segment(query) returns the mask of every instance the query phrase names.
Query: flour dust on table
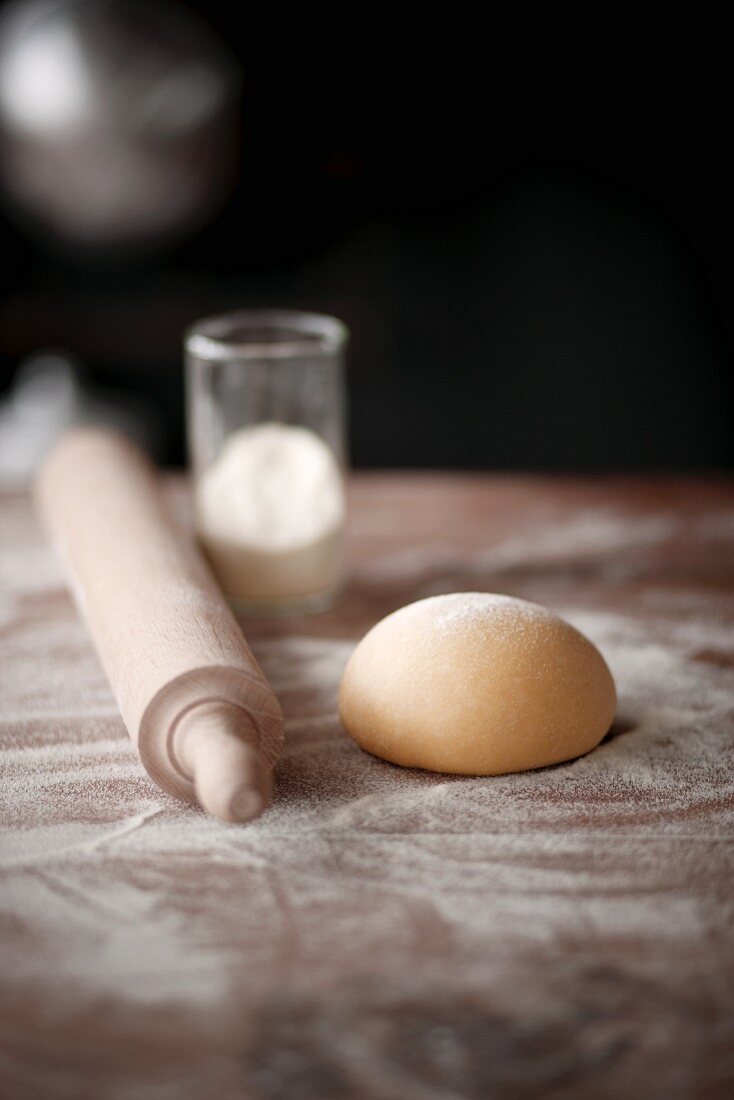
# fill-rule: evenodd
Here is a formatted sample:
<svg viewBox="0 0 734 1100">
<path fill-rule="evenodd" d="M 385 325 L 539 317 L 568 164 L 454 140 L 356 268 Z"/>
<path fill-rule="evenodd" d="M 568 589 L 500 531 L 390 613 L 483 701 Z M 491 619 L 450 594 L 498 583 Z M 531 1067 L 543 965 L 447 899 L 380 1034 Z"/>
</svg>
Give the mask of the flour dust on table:
<svg viewBox="0 0 734 1100">
<path fill-rule="evenodd" d="M 616 724 L 597 749 L 580 759 L 534 772 L 466 779 L 398 768 L 365 753 L 344 735 L 337 718 L 337 687 L 357 639 L 377 617 L 354 596 L 338 616 L 252 630 L 255 653 L 283 705 L 287 736 L 271 808 L 247 828 L 226 826 L 160 793 L 135 758 L 83 629 L 48 562 L 38 589 L 22 566 L 21 535 L 33 547 L 32 526 L 20 517 L 0 555 L 11 584 L 0 637 L 1 738 L 0 936 L 0 1018 L 5 1034 L 0 1080 L 64 1100 L 200 1099 L 244 1095 L 325 1100 L 345 1096 L 464 1100 L 661 1095 L 679 1100 L 722 1094 L 732 1079 L 734 859 L 734 633 L 725 599 L 713 600 L 714 587 L 693 590 L 656 566 L 644 598 L 616 588 L 601 607 L 575 576 L 584 598 L 555 600 L 552 607 L 603 652 L 619 690 Z M 541 595 L 541 572 L 518 578 L 516 593 Z M 389 598 L 411 599 L 427 578 L 415 576 Z"/>
<path fill-rule="evenodd" d="M 67 929 L 63 958 L 49 961 L 34 953 L 7 960 L 6 970 L 18 979 L 53 980 L 145 1000 L 169 999 L 179 989 L 208 1001 L 225 982 L 229 947 L 197 918 L 168 922 L 159 917 L 181 886 L 168 859 L 206 857 L 215 866 L 283 877 L 283 890 L 295 886 L 302 934 L 319 936 L 308 920 L 322 894 L 378 875 L 381 891 L 395 889 L 395 909 L 417 905 L 466 945 L 486 925 L 486 897 L 475 914 L 470 894 L 460 889 L 468 870 L 474 876 L 490 859 L 495 883 L 504 887 L 493 918 L 509 930 L 521 914 L 524 935 L 549 937 L 557 920 L 574 919 L 562 896 L 577 878 L 526 862 L 562 848 L 576 849 L 582 862 L 588 828 L 602 823 L 617 855 L 622 844 L 696 836 L 708 844 L 718 840 L 706 822 L 707 803 L 734 789 L 727 767 L 731 753 L 719 725 L 730 713 L 734 673 L 691 660 L 680 646 L 657 643 L 625 617 L 569 610 L 565 613 L 604 648 L 620 687 L 620 730 L 593 754 L 575 762 L 521 775 L 471 779 L 406 772 L 365 755 L 340 733 L 335 707 L 337 686 L 351 647 L 348 643 L 299 638 L 265 642 L 258 648 L 261 662 L 284 705 L 287 721 L 287 749 L 277 777 L 277 801 L 262 820 L 243 830 L 226 829 L 164 797 L 148 782 L 123 736 L 103 736 L 114 722 L 107 713 L 75 730 L 68 723 L 63 741 L 17 742 L 3 752 L 5 815 L 25 824 L 21 831 L 7 831 L 2 853 L 6 913 L 29 918 L 41 944 L 62 919 Z M 120 886 L 125 902 L 96 946 L 87 941 L 87 913 L 100 905 L 117 911 L 114 884 L 120 864 L 139 862 L 139 884 Z M 114 965 L 116 941 L 126 942 L 133 912 L 151 956 L 123 972 Z M 325 859 L 323 879 L 297 880 L 298 852 L 322 846 Z M 258 905 L 238 912 L 239 931 L 260 938 Z M 612 850 L 598 851 L 583 873 L 591 881 L 608 871 Z M 451 834 L 451 861 L 430 858 L 432 834 Z M 695 924 L 701 916 L 650 898 L 674 927 L 684 915 Z M 641 918 L 638 906 L 615 901 L 615 922 Z M 350 838 L 335 857 L 331 843 L 343 833 Z"/>
</svg>

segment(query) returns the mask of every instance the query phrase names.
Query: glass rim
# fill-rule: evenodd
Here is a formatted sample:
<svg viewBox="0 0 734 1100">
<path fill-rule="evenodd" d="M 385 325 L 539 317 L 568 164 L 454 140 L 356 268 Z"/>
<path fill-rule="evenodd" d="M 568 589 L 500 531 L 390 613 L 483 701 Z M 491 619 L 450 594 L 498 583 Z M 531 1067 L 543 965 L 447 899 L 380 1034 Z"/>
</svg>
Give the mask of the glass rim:
<svg viewBox="0 0 734 1100">
<path fill-rule="evenodd" d="M 222 361 L 236 359 L 277 359 L 335 353 L 346 344 L 349 334 L 347 326 L 335 316 L 305 311 L 274 309 L 250 309 L 230 312 L 204 318 L 194 322 L 184 333 L 184 345 L 187 353 L 207 361 Z M 248 340 L 245 334 L 247 330 L 266 330 L 283 331 L 283 339 L 270 341 Z M 237 331 L 237 338 L 229 338 L 226 333 Z"/>
</svg>

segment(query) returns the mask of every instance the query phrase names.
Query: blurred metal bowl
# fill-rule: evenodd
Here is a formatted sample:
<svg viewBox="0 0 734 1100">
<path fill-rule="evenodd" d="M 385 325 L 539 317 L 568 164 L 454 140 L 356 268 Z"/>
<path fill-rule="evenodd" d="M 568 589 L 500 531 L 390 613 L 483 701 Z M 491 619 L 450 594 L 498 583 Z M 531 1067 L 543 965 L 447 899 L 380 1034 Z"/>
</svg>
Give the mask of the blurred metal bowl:
<svg viewBox="0 0 734 1100">
<path fill-rule="evenodd" d="M 240 75 L 236 61 L 191 10 L 164 0 L 140 3 L 111 0 L 23 0 L 9 6 L 0 16 L 0 140 L 2 144 L 2 179 L 9 197 L 31 224 L 68 244 L 82 246 L 152 246 L 185 236 L 208 220 L 230 187 L 238 140 L 237 123 Z"/>
</svg>

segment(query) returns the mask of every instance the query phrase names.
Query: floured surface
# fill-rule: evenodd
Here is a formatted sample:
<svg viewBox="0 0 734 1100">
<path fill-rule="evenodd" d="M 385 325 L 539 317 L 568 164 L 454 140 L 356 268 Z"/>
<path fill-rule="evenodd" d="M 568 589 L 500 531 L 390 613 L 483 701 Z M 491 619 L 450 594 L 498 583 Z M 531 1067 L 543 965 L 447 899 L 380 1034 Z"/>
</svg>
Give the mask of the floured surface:
<svg viewBox="0 0 734 1100">
<path fill-rule="evenodd" d="M 734 1084 L 734 613 L 734 490 L 712 484 L 376 477 L 360 479 L 353 492 L 354 585 L 342 608 L 320 618 L 248 626 L 248 635 L 287 713 L 287 746 L 277 776 L 276 803 L 264 818 L 246 828 L 226 827 L 163 796 L 144 775 L 126 738 L 92 650 L 22 497 L 5 497 L 0 508 L 0 671 L 3 831 L 0 843 L 3 1082 L 9 1095 L 113 1098 L 286 1097 L 298 1100 L 363 1097 L 454 1098 L 597 1096 L 725 1096 Z M 621 704 L 612 736 L 585 759 L 533 773 L 477 780 L 404 771 L 362 754 L 338 729 L 337 683 L 353 644 L 381 615 L 421 596 L 461 589 L 498 591 L 551 605 L 600 646 L 617 680 Z"/>
</svg>

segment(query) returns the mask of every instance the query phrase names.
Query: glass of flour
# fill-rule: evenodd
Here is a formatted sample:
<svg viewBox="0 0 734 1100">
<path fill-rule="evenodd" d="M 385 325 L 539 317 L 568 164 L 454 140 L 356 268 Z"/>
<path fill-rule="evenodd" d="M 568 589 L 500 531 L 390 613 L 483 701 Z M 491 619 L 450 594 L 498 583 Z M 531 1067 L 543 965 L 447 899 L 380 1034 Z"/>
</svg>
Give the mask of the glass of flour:
<svg viewBox="0 0 734 1100">
<path fill-rule="evenodd" d="M 345 401 L 343 358 L 349 331 L 338 319 L 322 315 L 287 311 L 256 310 L 233 313 L 199 321 L 186 334 L 187 413 L 190 461 L 193 470 L 197 534 L 220 583 L 237 610 L 251 614 L 294 613 L 322 609 L 334 603 L 343 583 L 342 539 L 345 516 Z"/>
</svg>

